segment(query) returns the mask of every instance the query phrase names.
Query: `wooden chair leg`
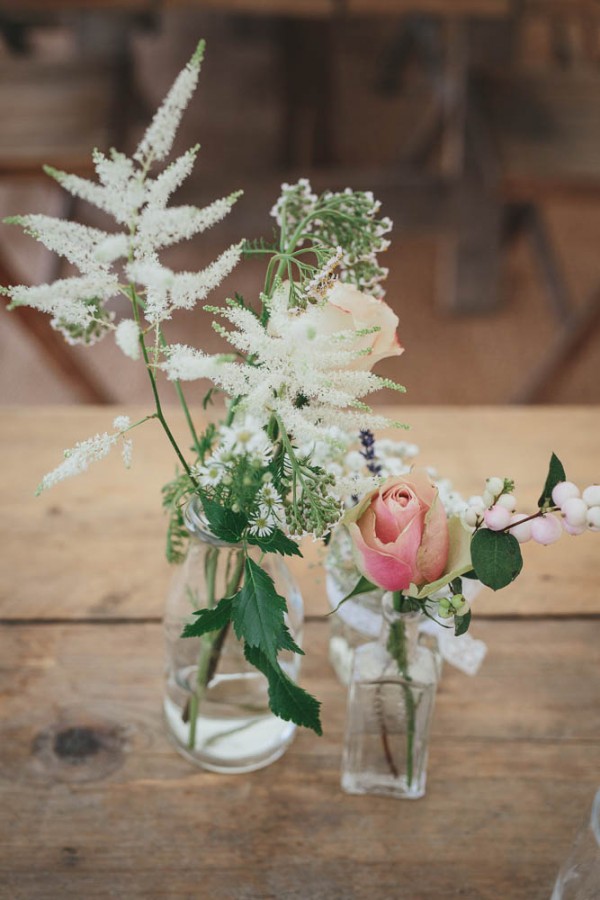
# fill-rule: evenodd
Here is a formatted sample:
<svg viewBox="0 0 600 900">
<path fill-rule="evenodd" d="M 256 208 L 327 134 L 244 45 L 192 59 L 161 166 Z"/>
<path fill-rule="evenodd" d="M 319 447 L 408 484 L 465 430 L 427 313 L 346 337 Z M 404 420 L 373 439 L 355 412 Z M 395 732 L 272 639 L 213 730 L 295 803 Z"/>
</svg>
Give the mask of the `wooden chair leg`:
<svg viewBox="0 0 600 900">
<path fill-rule="evenodd" d="M 517 404 L 526 404 L 541 402 L 548 398 L 550 389 L 567 370 L 580 351 L 593 334 L 597 334 L 600 327 L 600 289 L 597 289 L 581 310 L 572 313 L 541 362 L 512 400 Z"/>
<path fill-rule="evenodd" d="M 17 307 L 9 313 L 31 337 L 43 352 L 45 358 L 52 366 L 58 374 L 62 376 L 75 391 L 83 402 L 102 404 L 110 404 L 115 400 L 99 381 L 83 366 L 70 346 L 66 344 L 62 336 L 50 327 L 47 315 L 27 307 Z M 17 282 L 0 258 L 0 282 L 6 285 Z"/>
<path fill-rule="evenodd" d="M 436 271 L 437 286 L 436 290 L 437 306 L 439 310 L 455 314 L 485 314 L 497 308 L 500 300 L 500 280 L 502 265 L 502 212 L 496 196 L 489 192 L 480 182 L 456 184 L 452 190 L 451 213 L 453 220 L 452 233 L 442 237 L 438 243 Z"/>
</svg>

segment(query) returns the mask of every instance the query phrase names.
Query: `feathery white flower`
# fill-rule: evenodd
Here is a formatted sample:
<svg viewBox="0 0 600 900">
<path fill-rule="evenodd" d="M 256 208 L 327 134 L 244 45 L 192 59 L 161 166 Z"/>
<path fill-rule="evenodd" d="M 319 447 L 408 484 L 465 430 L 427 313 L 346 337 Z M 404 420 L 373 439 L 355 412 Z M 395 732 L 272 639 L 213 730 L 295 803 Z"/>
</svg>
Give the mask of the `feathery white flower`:
<svg viewBox="0 0 600 900">
<path fill-rule="evenodd" d="M 196 273 L 186 272 L 176 273 L 170 290 L 171 304 L 173 308 L 192 309 L 197 302 L 202 301 L 231 273 L 240 260 L 242 249 L 242 243 L 231 246 L 204 269 Z"/>
<path fill-rule="evenodd" d="M 69 324 L 85 327 L 91 323 L 94 317 L 94 308 L 87 302 L 92 298 L 108 299 L 118 293 L 119 285 L 116 277 L 105 274 L 96 274 L 58 280 L 52 283 L 33 286 L 12 286 L 1 291 L 10 297 L 13 305 L 26 305 L 55 316 L 57 320 Z"/>
<path fill-rule="evenodd" d="M 118 415 L 113 421 L 113 427 L 120 432 L 123 432 L 129 429 L 131 425 L 131 421 L 129 416 L 125 415 Z"/>
<path fill-rule="evenodd" d="M 147 207 L 140 215 L 135 241 L 137 254 L 142 256 L 149 252 L 189 239 L 195 235 L 201 233 L 221 221 L 229 212 L 243 192 L 239 191 L 225 198 L 220 199 L 203 208 L 197 208 L 193 206 L 182 206 L 166 208 Z"/>
<path fill-rule="evenodd" d="M 147 203 L 147 208 L 157 210 L 164 209 L 170 197 L 191 173 L 199 150 L 199 145 L 195 145 L 167 166 L 155 179 L 149 180 L 146 193 Z"/>
<path fill-rule="evenodd" d="M 180 344 L 168 347 L 166 361 L 159 367 L 165 371 L 169 379 L 185 381 L 203 379 L 209 379 L 233 396 L 239 393 L 245 393 L 248 388 L 245 367 L 225 361 L 220 357 L 208 355 L 199 350 Z"/>
<path fill-rule="evenodd" d="M 155 114 L 134 155 L 135 159 L 142 163 L 148 159 L 161 160 L 165 158 L 171 150 L 175 135 L 183 113 L 187 106 L 196 87 L 204 52 L 204 41 L 201 40 L 192 58 L 179 75 L 159 108 Z"/>
<path fill-rule="evenodd" d="M 30 215 L 10 217 L 9 223 L 20 225 L 26 233 L 38 240 L 49 250 L 63 256 L 83 273 L 90 274 L 100 274 L 106 271 L 108 266 L 112 260 L 103 260 L 97 250 L 108 241 L 117 238 L 122 239 L 124 235 L 112 235 L 99 229 L 54 217 L 41 214 L 30 214 Z"/>
<path fill-rule="evenodd" d="M 103 432 L 76 444 L 74 448 L 65 451 L 64 460 L 59 466 L 44 476 L 36 492 L 38 494 L 68 478 L 85 472 L 91 463 L 105 458 L 122 437 L 123 425 L 129 428 L 129 420 L 127 416 L 115 419 L 115 428 L 118 422 L 121 427 L 114 433 Z M 123 449 L 124 460 L 127 464 L 131 458 L 131 442 L 127 439 L 124 443 L 130 446 Z"/>
<path fill-rule="evenodd" d="M 120 350 L 127 356 L 133 360 L 137 360 L 140 356 L 139 329 L 137 323 L 131 319 L 124 319 L 117 325 L 115 333 L 115 340 Z"/>
</svg>

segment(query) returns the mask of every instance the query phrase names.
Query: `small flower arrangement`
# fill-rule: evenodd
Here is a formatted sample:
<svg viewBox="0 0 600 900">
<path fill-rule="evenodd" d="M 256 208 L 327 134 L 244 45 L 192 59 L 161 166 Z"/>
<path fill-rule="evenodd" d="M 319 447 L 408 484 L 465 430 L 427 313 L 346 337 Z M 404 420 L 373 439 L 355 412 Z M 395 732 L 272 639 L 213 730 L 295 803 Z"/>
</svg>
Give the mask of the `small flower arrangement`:
<svg viewBox="0 0 600 900">
<path fill-rule="evenodd" d="M 203 41 L 176 80 L 131 158 L 118 151 L 93 153 L 97 182 L 47 167 L 46 172 L 71 194 L 92 204 L 116 220 L 114 233 L 42 215 L 17 216 L 8 219 L 79 269 L 79 274 L 47 285 L 2 287 L 12 306 L 26 305 L 50 314 L 52 326 L 71 344 L 91 345 L 111 334 L 124 355 L 145 365 L 155 409 L 136 423 L 119 415 L 111 430 L 86 439 L 65 452 L 63 461 L 40 481 L 39 492 L 85 470 L 120 444 L 126 466 L 132 458 L 131 431 L 152 420 L 160 423 L 181 467 L 175 479 L 163 488 L 163 504 L 168 514 L 167 558 L 174 563 L 183 560 L 189 535 L 183 515 L 192 498 L 199 502 L 207 530 L 218 540 L 242 549 L 239 576 L 213 607 L 199 610 L 184 636 L 201 637 L 233 627 L 248 661 L 267 677 L 271 710 L 280 717 L 321 732 L 319 703 L 290 678 L 277 659 L 281 650 L 301 653 L 286 625 L 285 603 L 264 567 L 249 554 L 257 546 L 263 554 L 300 555 L 299 542 L 306 534 L 324 540 L 341 518 L 347 496 L 374 485 L 372 475 L 363 480 L 325 471 L 319 459 L 336 448 L 341 434 L 394 424 L 371 410 L 364 398 L 384 386 L 403 392 L 403 387 L 370 371 L 375 362 L 403 352 L 396 335 L 398 318 L 382 299 L 386 273 L 377 256 L 387 249 L 391 221 L 379 215 L 380 206 L 371 193 L 351 190 L 315 194 L 307 180 L 284 186 L 272 212 L 277 228 L 273 242 L 236 242 L 201 272 L 174 272 L 161 262 L 160 251 L 218 224 L 242 195 L 238 191 L 203 208 L 167 205 L 170 197 L 192 171 L 198 146 L 166 165 L 179 122 L 196 86 L 204 53 Z M 264 290 L 252 303 L 237 292 L 222 305 L 203 305 L 214 316 L 213 329 L 230 344 L 232 353 L 208 354 L 203 349 L 168 342 L 168 323 L 178 311 L 197 308 L 242 259 L 257 258 L 265 261 Z M 217 393 L 225 395 L 225 416 L 198 434 L 181 383 L 196 380 L 208 381 L 205 408 Z M 173 381 L 190 430 L 191 454 L 183 449 L 174 436 L 160 398 L 159 375 Z M 112 301 L 119 296 L 128 300 L 128 313 L 118 319 Z"/>
<path fill-rule="evenodd" d="M 284 186 L 272 212 L 276 225 L 274 241 L 236 242 L 200 272 L 174 272 L 161 262 L 160 251 L 220 223 L 241 196 L 239 191 L 199 209 L 191 205 L 169 206 L 169 198 L 191 173 L 199 148 L 194 147 L 167 165 L 179 122 L 197 84 L 205 48 L 202 41 L 164 100 L 131 158 L 118 151 L 93 153 L 97 182 L 47 167 L 45 171 L 67 191 L 113 217 L 117 227 L 111 232 L 43 215 L 16 216 L 8 220 L 69 261 L 80 273 L 46 285 L 2 287 L 12 307 L 26 305 L 51 315 L 51 325 L 70 343 L 90 346 L 111 334 L 122 353 L 145 367 L 155 408 L 137 422 L 118 416 L 111 430 L 80 441 L 40 483 L 39 492 L 81 472 L 120 444 L 126 466 L 132 461 L 131 431 L 152 420 L 161 426 L 179 464 L 177 476 L 163 488 L 163 505 L 168 514 L 167 557 L 172 563 L 183 560 L 188 536 L 184 511 L 192 500 L 199 505 L 207 529 L 217 540 L 240 549 L 240 564 L 228 590 L 213 606 L 197 611 L 183 633 L 191 638 L 223 633 L 230 625 L 243 646 L 246 659 L 268 679 L 270 707 L 277 716 L 322 733 L 318 701 L 297 685 L 280 665 L 279 651 L 302 653 L 287 628 L 285 602 L 261 563 L 265 555 L 301 555 L 299 541 L 307 535 L 327 541 L 340 522 L 351 537 L 360 578 L 348 597 L 376 589 L 392 591 L 397 609 L 418 609 L 437 621 L 453 618 L 457 634 L 467 630 L 471 613 L 461 591 L 462 579 L 474 576 L 496 590 L 516 578 L 522 564 L 519 542 L 529 537 L 549 544 L 561 529 L 553 514 L 561 510 L 569 533 L 600 528 L 598 486 L 578 494 L 554 456 L 536 514 L 517 515 L 510 480 L 490 479 L 482 498 L 449 510 L 442 505 L 441 489 L 423 469 L 407 470 L 408 451 L 380 460 L 373 431 L 391 426 L 405 427 L 373 412 L 364 399 L 383 387 L 402 392 L 403 387 L 370 371 L 377 361 L 403 353 L 396 332 L 399 319 L 383 299 L 386 273 L 378 258 L 388 247 L 391 224 L 370 192 L 347 190 L 315 194 L 306 179 Z M 214 316 L 213 329 L 229 343 L 232 352 L 216 354 L 168 340 L 169 321 L 181 310 L 197 309 L 244 258 L 265 261 L 264 288 L 257 299 L 236 293 L 220 305 L 202 305 Z M 205 409 L 219 393 L 225 399 L 225 414 L 199 434 L 185 397 L 183 382 L 206 381 Z M 158 387 L 161 374 L 173 382 L 189 429 L 191 452 L 181 447 L 170 428 Z M 128 313 L 117 318 L 114 298 L 126 298 Z M 263 553 L 258 562 L 249 553 L 256 546 Z"/>
<path fill-rule="evenodd" d="M 448 482 L 436 480 L 429 469 L 402 466 L 403 471 L 388 476 L 348 508 L 341 522 L 351 541 L 353 564 L 359 579 L 341 603 L 353 597 L 374 591 L 391 591 L 397 612 L 418 610 L 428 617 L 439 620 L 453 619 L 457 636 L 469 629 L 471 609 L 463 593 L 463 579 L 475 579 L 494 590 L 506 587 L 521 573 L 523 562 L 520 545 L 531 540 L 544 545 L 552 544 L 564 534 L 575 536 L 588 531 L 600 531 L 600 486 L 593 484 L 581 491 L 573 482 L 567 481 L 564 467 L 556 455 L 552 454 L 548 472 L 535 513 L 518 512 L 513 479 L 495 476 L 487 479 L 482 495 L 465 500 L 455 491 L 448 491 Z M 387 446 L 379 459 L 374 436 L 369 433 L 362 438 L 364 466 L 370 471 L 384 472 L 389 464 Z M 404 445 L 398 443 L 396 457 L 402 454 Z"/>
</svg>

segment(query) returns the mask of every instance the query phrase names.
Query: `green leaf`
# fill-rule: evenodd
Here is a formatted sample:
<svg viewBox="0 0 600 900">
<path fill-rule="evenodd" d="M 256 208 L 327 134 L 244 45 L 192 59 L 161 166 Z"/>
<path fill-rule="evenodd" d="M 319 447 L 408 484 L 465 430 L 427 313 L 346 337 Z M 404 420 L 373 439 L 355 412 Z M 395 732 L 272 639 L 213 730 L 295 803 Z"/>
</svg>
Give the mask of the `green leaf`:
<svg viewBox="0 0 600 900">
<path fill-rule="evenodd" d="M 563 466 L 560 460 L 555 453 L 552 453 L 547 476 L 542 493 L 538 501 L 538 507 L 541 508 L 548 503 L 552 503 L 552 492 L 555 486 L 559 483 L 566 480 L 566 474 Z"/>
<path fill-rule="evenodd" d="M 245 565 L 245 575 L 243 587 L 233 598 L 232 611 L 232 620 L 236 636 L 244 641 L 251 647 L 257 648 L 275 663 L 282 639 L 282 629 L 284 625 L 285 599 L 277 593 L 272 578 L 251 559 L 247 557 Z"/>
<path fill-rule="evenodd" d="M 300 655 L 305 655 L 303 650 L 296 644 L 289 631 L 285 623 L 282 627 L 278 641 L 278 649 L 283 650 L 289 650 Z"/>
<path fill-rule="evenodd" d="M 210 529 L 214 536 L 226 542 L 235 544 L 240 542 L 244 531 L 248 524 L 247 519 L 243 514 L 234 512 L 230 509 L 224 507 L 202 494 L 201 496 L 202 506 Z"/>
<path fill-rule="evenodd" d="M 381 588 L 369 581 L 365 576 L 361 576 L 359 580 L 355 586 L 337 605 L 328 615 L 332 615 L 348 600 L 361 594 L 373 591 L 380 591 Z"/>
<path fill-rule="evenodd" d="M 215 631 L 219 631 L 227 625 L 231 619 L 231 615 L 233 598 L 222 598 L 216 606 L 210 609 L 201 609 L 193 614 L 197 617 L 195 621 L 185 626 L 181 636 L 185 638 L 190 637 L 199 637 L 207 633 Z"/>
<path fill-rule="evenodd" d="M 258 648 L 245 644 L 244 650 L 245 656 L 249 663 L 254 666 L 266 676 L 269 687 L 269 701 L 272 712 L 285 721 L 291 721 L 298 725 L 314 730 L 318 735 L 322 735 L 322 729 L 319 712 L 321 703 L 299 686 L 286 675 L 277 662 L 270 659 Z"/>
<path fill-rule="evenodd" d="M 522 569 L 523 561 L 519 544 L 515 537 L 505 532 L 499 532 L 486 529 L 479 529 L 473 536 L 471 543 L 471 552 L 474 569 L 480 581 L 495 591 L 508 585 L 515 579 Z"/>
<path fill-rule="evenodd" d="M 265 552 L 277 553 L 284 556 L 295 556 L 303 557 L 297 543 L 289 538 L 279 529 L 275 529 L 275 531 L 267 536 L 263 537 L 253 535 L 247 536 L 248 543 L 259 546 Z"/>
<path fill-rule="evenodd" d="M 459 636 L 467 632 L 469 628 L 471 621 L 471 610 L 469 609 L 464 615 L 460 616 L 455 616 L 454 623 L 455 621 L 455 636 Z"/>
<path fill-rule="evenodd" d="M 465 578 L 471 580 L 478 580 L 478 577 L 473 568 L 470 571 L 463 573 L 462 578 Z"/>
</svg>

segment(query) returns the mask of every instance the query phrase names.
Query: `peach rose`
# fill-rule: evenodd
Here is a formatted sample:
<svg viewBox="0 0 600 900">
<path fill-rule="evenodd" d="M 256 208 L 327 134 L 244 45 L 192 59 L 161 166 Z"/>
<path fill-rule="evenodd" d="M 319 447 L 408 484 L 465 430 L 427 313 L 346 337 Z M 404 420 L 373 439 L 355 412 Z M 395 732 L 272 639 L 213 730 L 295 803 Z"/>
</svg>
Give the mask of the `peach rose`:
<svg viewBox="0 0 600 900">
<path fill-rule="evenodd" d="M 384 301 L 363 293 L 351 285 L 337 281 L 327 294 L 326 303 L 319 311 L 319 334 L 332 334 L 343 331 L 377 327 L 381 330 L 357 338 L 351 349 L 356 350 L 371 350 L 368 354 L 359 357 L 347 367 L 356 370 L 369 370 L 379 361 L 388 357 L 400 355 L 404 349 L 399 342 L 396 332 L 399 322 L 398 318 L 392 310 Z"/>
<path fill-rule="evenodd" d="M 348 512 L 343 520 L 351 536 L 357 567 L 366 578 L 385 590 L 400 591 L 407 589 L 411 583 L 419 586 L 433 582 L 441 576 L 445 569 L 449 552 L 449 534 L 446 514 L 435 487 L 425 469 L 414 469 L 408 475 L 388 478 L 380 487 L 364 497 L 360 503 Z"/>
</svg>

